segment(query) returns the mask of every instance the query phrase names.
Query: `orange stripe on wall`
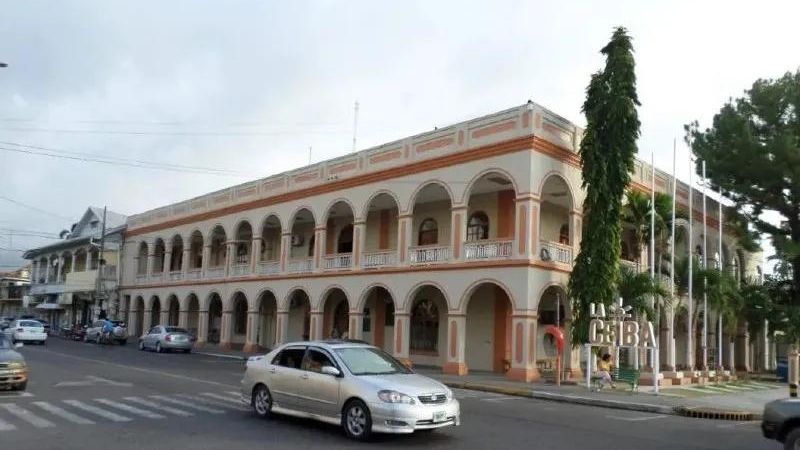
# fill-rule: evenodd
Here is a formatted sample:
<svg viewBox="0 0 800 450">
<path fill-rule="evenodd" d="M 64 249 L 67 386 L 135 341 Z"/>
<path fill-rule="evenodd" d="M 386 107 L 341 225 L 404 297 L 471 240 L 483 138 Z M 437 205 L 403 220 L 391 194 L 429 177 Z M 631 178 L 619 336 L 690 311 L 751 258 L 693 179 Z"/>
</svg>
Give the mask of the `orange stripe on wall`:
<svg viewBox="0 0 800 450">
<path fill-rule="evenodd" d="M 519 232 L 518 253 L 521 255 L 526 254 L 527 248 L 526 244 L 527 242 L 527 208 L 524 204 L 520 206 L 519 222 L 519 226 L 520 234 Z"/>
<path fill-rule="evenodd" d="M 498 192 L 498 207 L 497 230 L 497 238 L 506 238 L 513 237 L 514 233 L 513 229 L 514 223 L 515 193 L 512 189 Z"/>
<path fill-rule="evenodd" d="M 522 363 L 523 349 L 523 326 L 521 322 L 518 322 L 515 328 L 515 359 L 517 363 Z"/>
</svg>

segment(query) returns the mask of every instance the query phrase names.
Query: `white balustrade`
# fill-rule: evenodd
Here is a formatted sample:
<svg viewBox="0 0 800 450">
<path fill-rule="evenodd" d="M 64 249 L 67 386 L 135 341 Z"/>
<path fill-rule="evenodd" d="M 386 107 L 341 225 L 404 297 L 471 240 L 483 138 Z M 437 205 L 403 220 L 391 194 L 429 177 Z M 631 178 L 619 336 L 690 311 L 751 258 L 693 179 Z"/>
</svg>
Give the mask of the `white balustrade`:
<svg viewBox="0 0 800 450">
<path fill-rule="evenodd" d="M 206 278 L 209 279 L 223 278 L 224 276 L 224 267 L 215 267 L 211 268 L 206 269 Z"/>
<path fill-rule="evenodd" d="M 171 271 L 169 274 L 169 280 L 172 281 L 181 281 L 183 278 L 183 273 L 179 270 L 177 271 Z"/>
<path fill-rule="evenodd" d="M 257 271 L 259 274 L 263 274 L 267 275 L 276 274 L 280 272 L 280 261 L 260 261 L 257 267 Z"/>
<path fill-rule="evenodd" d="M 163 272 L 157 272 L 159 273 L 154 273 L 149 276 L 148 278 L 150 282 L 159 282 L 163 280 Z"/>
<path fill-rule="evenodd" d="M 185 279 L 190 280 L 199 280 L 201 277 L 201 269 L 199 268 L 193 268 L 187 270 Z"/>
<path fill-rule="evenodd" d="M 423 247 L 411 247 L 409 250 L 411 263 L 417 264 L 438 263 L 450 260 L 451 250 L 449 246 L 425 246 Z"/>
<path fill-rule="evenodd" d="M 251 273 L 250 264 L 248 263 L 237 263 L 231 267 L 231 276 L 239 276 L 248 275 Z"/>
<path fill-rule="evenodd" d="M 366 268 L 378 267 L 393 266 L 396 264 L 397 252 L 393 250 L 391 251 L 382 251 L 365 253 L 363 256 L 362 266 Z"/>
<path fill-rule="evenodd" d="M 292 260 L 288 262 L 287 271 L 291 273 L 305 273 L 313 271 L 313 261 L 310 257 L 309 259 L 296 260 Z"/>
<path fill-rule="evenodd" d="M 551 261 L 559 263 L 572 265 L 573 261 L 573 250 L 571 246 L 562 244 L 555 242 L 542 240 L 540 243 L 540 259 L 547 261 Z"/>
<path fill-rule="evenodd" d="M 466 242 L 464 246 L 465 254 L 465 259 L 470 260 L 492 259 L 503 258 L 510 258 L 512 251 L 512 240 L 504 240 L 502 241 L 480 241 Z"/>
<path fill-rule="evenodd" d="M 339 254 L 330 256 L 326 256 L 324 262 L 324 268 L 327 270 L 338 270 L 347 269 L 352 266 L 352 254 L 348 253 L 349 254 Z"/>
<path fill-rule="evenodd" d="M 141 274 L 141 273 L 136 275 L 136 283 L 138 284 L 146 282 L 147 278 L 147 275 L 145 274 Z"/>
</svg>

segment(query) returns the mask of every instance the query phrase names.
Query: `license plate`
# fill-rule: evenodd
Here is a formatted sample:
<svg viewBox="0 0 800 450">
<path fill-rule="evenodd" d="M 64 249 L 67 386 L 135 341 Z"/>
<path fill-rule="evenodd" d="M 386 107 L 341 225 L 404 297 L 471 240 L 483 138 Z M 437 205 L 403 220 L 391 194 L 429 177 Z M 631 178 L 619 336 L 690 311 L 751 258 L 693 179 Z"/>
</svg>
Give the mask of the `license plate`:
<svg viewBox="0 0 800 450">
<path fill-rule="evenodd" d="M 442 422 L 446 420 L 446 412 L 444 411 L 440 411 L 438 412 L 434 412 L 433 415 L 433 422 L 435 423 Z"/>
</svg>

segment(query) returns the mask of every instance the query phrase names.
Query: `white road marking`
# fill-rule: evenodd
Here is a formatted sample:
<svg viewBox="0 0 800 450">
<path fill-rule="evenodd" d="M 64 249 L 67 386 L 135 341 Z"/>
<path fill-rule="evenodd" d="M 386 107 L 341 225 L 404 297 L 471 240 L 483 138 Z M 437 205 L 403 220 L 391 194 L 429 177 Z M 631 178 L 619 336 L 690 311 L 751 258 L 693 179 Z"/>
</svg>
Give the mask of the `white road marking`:
<svg viewBox="0 0 800 450">
<path fill-rule="evenodd" d="M 121 403 L 112 400 L 104 399 L 95 399 L 96 402 L 101 403 L 108 406 L 119 409 L 132 414 L 151 419 L 162 419 L 167 418 L 160 414 Z"/>
<path fill-rule="evenodd" d="M 662 415 L 651 416 L 635 417 L 625 417 L 609 415 L 606 415 L 606 418 L 617 420 L 636 422 L 641 421 L 645 421 L 665 418 L 668 416 Z"/>
<path fill-rule="evenodd" d="M 77 400 L 64 400 L 63 402 L 72 406 L 79 409 L 92 413 L 110 420 L 116 422 L 128 422 L 132 420 L 131 418 L 97 407 L 93 405 L 87 404 Z"/>
<path fill-rule="evenodd" d="M 3 420 L 4 419 L 0 419 L 0 431 L 11 431 L 16 429 L 16 426 Z"/>
<path fill-rule="evenodd" d="M 748 421 L 744 422 L 740 422 L 729 424 L 721 424 L 716 426 L 719 428 L 726 429 L 730 429 L 741 426 L 752 426 L 756 425 L 760 426 L 760 422 L 756 421 Z"/>
<path fill-rule="evenodd" d="M 63 381 L 55 384 L 54 387 L 83 387 L 94 386 L 98 384 L 103 384 L 118 387 L 131 387 L 133 383 L 125 382 L 118 382 L 99 377 L 93 376 L 85 376 L 86 380 L 76 381 Z"/>
<path fill-rule="evenodd" d="M 14 399 L 24 397 L 32 397 L 35 395 L 33 394 L 25 391 L 21 392 L 17 391 L 12 391 L 8 392 L 0 392 L 0 400 L 10 399 Z"/>
<path fill-rule="evenodd" d="M 216 409 L 182 400 L 159 395 L 151 395 L 150 397 L 160 401 L 166 402 L 182 406 L 187 408 L 210 413 L 215 414 L 224 414 L 226 411 Z"/>
<path fill-rule="evenodd" d="M 221 407 L 234 409 L 239 411 L 250 410 L 244 405 L 246 404 L 240 402 L 238 406 L 232 403 L 227 401 L 223 401 L 215 400 L 208 398 L 186 394 L 176 394 L 176 396 L 187 399 L 203 403 Z"/>
<path fill-rule="evenodd" d="M 89 419 L 79 416 L 60 407 L 46 402 L 36 401 L 38 402 L 32 402 L 32 404 L 54 415 L 76 424 L 85 425 L 95 424 L 95 422 Z"/>
<path fill-rule="evenodd" d="M 238 404 L 243 404 L 240 399 L 237 399 L 213 393 L 206 392 L 201 394 L 201 395 L 212 398 L 216 399 L 230 402 Z"/>
<path fill-rule="evenodd" d="M 20 419 L 25 421 L 38 428 L 44 428 L 55 427 L 54 423 L 38 416 L 23 408 L 19 407 L 15 404 L 2 404 L 0 407 L 4 409 L 9 413 Z"/>
<path fill-rule="evenodd" d="M 229 394 L 234 397 L 238 400 L 240 400 L 242 396 L 241 392 L 235 391 L 225 391 L 226 394 Z"/>
<path fill-rule="evenodd" d="M 142 405 L 147 407 L 183 417 L 193 416 L 194 414 L 186 411 L 171 407 L 158 404 L 158 403 L 137 397 L 125 397 L 124 400 Z"/>
</svg>

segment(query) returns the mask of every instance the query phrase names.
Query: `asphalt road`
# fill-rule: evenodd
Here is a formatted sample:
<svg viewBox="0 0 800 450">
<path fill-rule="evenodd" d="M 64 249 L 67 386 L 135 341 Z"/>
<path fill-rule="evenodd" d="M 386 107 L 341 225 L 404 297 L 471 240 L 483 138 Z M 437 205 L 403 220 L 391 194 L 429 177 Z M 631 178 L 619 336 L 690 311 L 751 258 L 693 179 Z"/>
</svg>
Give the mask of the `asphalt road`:
<svg viewBox="0 0 800 450">
<path fill-rule="evenodd" d="M 366 445 L 349 441 L 337 427 L 304 420 L 281 418 L 266 421 L 258 419 L 238 402 L 238 385 L 243 367 L 243 362 L 201 355 L 141 353 L 130 347 L 100 346 L 51 338 L 46 346 L 26 346 L 22 350 L 32 371 L 27 393 L 22 395 L 0 391 L 0 449 L 21 449 L 165 449 L 277 448 L 340 449 L 350 448 L 579 449 L 651 450 L 662 449 L 777 449 L 777 444 L 761 438 L 757 423 L 736 423 L 693 419 L 580 406 L 470 391 L 455 391 L 462 404 L 462 426 L 408 436 L 379 436 Z"/>
</svg>

